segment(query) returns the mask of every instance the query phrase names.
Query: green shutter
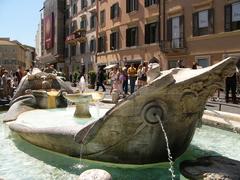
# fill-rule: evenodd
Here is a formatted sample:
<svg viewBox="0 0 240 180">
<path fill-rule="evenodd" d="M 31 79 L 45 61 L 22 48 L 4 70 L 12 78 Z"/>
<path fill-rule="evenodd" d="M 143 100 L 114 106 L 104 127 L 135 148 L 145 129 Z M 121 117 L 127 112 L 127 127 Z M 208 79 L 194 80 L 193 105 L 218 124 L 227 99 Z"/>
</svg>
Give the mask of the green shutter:
<svg viewBox="0 0 240 180">
<path fill-rule="evenodd" d="M 149 24 L 146 24 L 145 27 L 145 44 L 150 44 L 150 28 Z"/>
<path fill-rule="evenodd" d="M 226 5 L 225 8 L 225 29 L 226 33 L 227 31 L 231 31 L 232 27 L 231 29 L 232 15 L 232 4 L 228 4 L 230 5 Z"/>
<path fill-rule="evenodd" d="M 194 36 L 198 36 L 199 35 L 198 26 L 199 28 L 198 19 L 198 12 L 194 13 L 193 14 L 192 19 L 193 33 L 192 31 L 193 35 Z"/>
<path fill-rule="evenodd" d="M 172 41 L 172 18 L 171 18 L 167 20 L 167 39 L 168 41 Z"/>
<path fill-rule="evenodd" d="M 209 9 L 208 11 L 208 15 L 209 27 L 208 25 L 209 34 L 213 34 L 214 32 L 214 9 Z"/>
</svg>

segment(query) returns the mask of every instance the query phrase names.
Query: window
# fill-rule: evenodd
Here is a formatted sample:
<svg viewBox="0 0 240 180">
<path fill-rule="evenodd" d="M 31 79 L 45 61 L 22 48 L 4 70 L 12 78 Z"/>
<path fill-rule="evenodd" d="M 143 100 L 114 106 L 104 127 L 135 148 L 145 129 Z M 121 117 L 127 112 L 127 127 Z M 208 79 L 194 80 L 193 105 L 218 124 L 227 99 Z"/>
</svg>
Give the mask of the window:
<svg viewBox="0 0 240 180">
<path fill-rule="evenodd" d="M 84 42 L 85 43 L 80 43 L 80 53 L 83 54 L 85 53 L 86 49 L 86 43 Z"/>
<path fill-rule="evenodd" d="M 183 20 L 184 22 L 184 17 L 182 16 L 176 16 L 178 17 L 169 18 L 167 22 L 167 38 L 170 43 L 170 47 L 173 48 L 183 48 L 184 46 L 184 25 Z"/>
<path fill-rule="evenodd" d="M 112 19 L 119 17 L 119 3 L 116 3 L 111 6 L 110 17 Z"/>
<path fill-rule="evenodd" d="M 102 10 L 100 13 L 100 25 L 103 26 L 105 25 L 105 10 Z"/>
<path fill-rule="evenodd" d="M 91 17 L 90 18 L 90 29 L 92 29 L 96 27 L 96 13 L 92 13 Z"/>
<path fill-rule="evenodd" d="M 214 24 L 213 9 L 208 9 L 210 10 L 206 10 L 194 13 L 193 16 L 193 36 L 199 36 L 203 35 L 212 34 L 214 31 Z"/>
<path fill-rule="evenodd" d="M 72 15 L 73 13 L 73 16 L 77 14 L 77 5 L 75 4 L 74 3 L 72 11 L 73 11 Z"/>
<path fill-rule="evenodd" d="M 126 31 L 126 45 L 127 47 L 136 46 L 138 42 L 138 27 L 131 27 L 133 28 L 128 28 Z"/>
<path fill-rule="evenodd" d="M 95 0 L 91 0 L 91 4 L 94 4 L 95 2 Z"/>
<path fill-rule="evenodd" d="M 86 18 L 84 17 L 82 17 L 80 23 L 80 29 L 86 29 Z"/>
<path fill-rule="evenodd" d="M 68 57 L 69 56 L 68 47 L 65 47 L 65 52 L 64 53 L 65 57 Z"/>
<path fill-rule="evenodd" d="M 104 37 L 103 35 L 99 37 L 98 40 L 98 52 L 102 52 L 105 51 L 105 35 Z"/>
<path fill-rule="evenodd" d="M 138 10 L 138 0 L 126 0 L 126 11 L 127 13 Z"/>
<path fill-rule="evenodd" d="M 200 67 L 204 68 L 209 66 L 210 64 L 210 56 L 199 56 L 195 57 L 196 61 Z"/>
<path fill-rule="evenodd" d="M 158 23 L 156 22 L 148 24 L 145 25 L 145 44 L 149 44 L 154 43 L 158 41 L 158 34 L 159 36 L 158 29 Z"/>
<path fill-rule="evenodd" d="M 145 0 L 145 7 L 149 7 L 150 6 L 158 3 L 158 0 Z"/>
<path fill-rule="evenodd" d="M 87 7 L 87 0 L 81 0 L 81 10 L 82 10 Z"/>
<path fill-rule="evenodd" d="M 119 32 L 112 32 L 110 35 L 110 50 L 114 50 L 119 48 Z"/>
<path fill-rule="evenodd" d="M 225 6 L 225 29 L 226 33 L 228 31 L 232 31 L 240 29 L 240 2 L 235 2 L 237 3 L 230 4 Z"/>
<path fill-rule="evenodd" d="M 95 39 L 91 39 L 90 44 L 90 52 L 95 52 L 96 50 L 96 40 Z"/>
<path fill-rule="evenodd" d="M 168 63 L 168 68 L 170 69 L 178 67 L 178 65 L 177 60 L 169 60 Z"/>
<path fill-rule="evenodd" d="M 77 21 L 75 19 L 73 22 L 72 20 L 71 28 L 71 32 L 73 32 L 77 30 Z"/>
<path fill-rule="evenodd" d="M 71 56 L 76 56 L 76 45 L 72 45 L 74 46 L 71 46 Z"/>
</svg>

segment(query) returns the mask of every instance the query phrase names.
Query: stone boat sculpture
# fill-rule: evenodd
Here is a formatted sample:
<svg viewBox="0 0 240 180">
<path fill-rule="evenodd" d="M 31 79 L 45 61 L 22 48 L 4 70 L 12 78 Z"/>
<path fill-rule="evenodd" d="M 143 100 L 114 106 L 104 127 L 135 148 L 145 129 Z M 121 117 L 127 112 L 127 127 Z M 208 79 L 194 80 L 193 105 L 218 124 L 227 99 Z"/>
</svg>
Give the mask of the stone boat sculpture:
<svg viewBox="0 0 240 180">
<path fill-rule="evenodd" d="M 135 164 L 144 164 L 168 161 L 168 155 L 166 147 L 166 143 L 163 132 L 159 123 L 162 122 L 165 130 L 168 137 L 171 153 L 174 159 L 180 156 L 188 147 L 194 134 L 197 125 L 201 120 L 208 97 L 214 93 L 216 89 L 222 87 L 225 77 L 234 73 L 236 60 L 232 58 L 228 58 L 208 68 L 196 70 L 186 68 L 182 69 L 178 68 L 160 72 L 156 71 L 150 75 L 150 80 L 149 84 L 141 88 L 136 92 L 119 103 L 111 109 L 102 117 L 98 119 L 81 126 L 68 126 L 53 128 L 44 128 L 30 127 L 16 121 L 9 124 L 10 128 L 28 141 L 42 147 L 73 156 L 81 156 L 82 158 L 109 162 Z"/>
</svg>

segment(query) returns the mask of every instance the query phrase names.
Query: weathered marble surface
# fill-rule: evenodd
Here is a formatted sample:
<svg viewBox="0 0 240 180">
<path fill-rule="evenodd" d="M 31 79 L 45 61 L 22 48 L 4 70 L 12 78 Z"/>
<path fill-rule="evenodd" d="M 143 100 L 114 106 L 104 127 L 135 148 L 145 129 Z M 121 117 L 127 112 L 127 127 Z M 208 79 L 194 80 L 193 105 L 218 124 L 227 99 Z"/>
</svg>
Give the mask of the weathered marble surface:
<svg viewBox="0 0 240 180">
<path fill-rule="evenodd" d="M 225 157 L 217 156 L 210 156 L 208 157 L 202 157 L 192 161 L 183 161 L 180 165 L 180 170 L 183 175 L 188 178 L 193 179 L 213 180 L 239 180 L 240 178 L 240 162 L 235 160 L 230 159 Z"/>
<path fill-rule="evenodd" d="M 157 70 L 158 76 L 153 72 L 153 77 L 156 77 L 145 86 L 140 89 L 132 95 L 128 97 L 107 112 L 105 116 L 96 121 L 94 121 L 81 127 L 78 132 L 73 135 L 65 134 L 68 138 L 64 140 L 64 134 L 60 133 L 62 137 L 58 137 L 58 132 L 63 132 L 65 127 L 57 128 L 60 129 L 53 134 L 48 131 L 46 133 L 41 129 L 24 128 L 24 125 L 20 126 L 13 123 L 9 126 L 12 130 L 18 132 L 21 136 L 34 144 L 50 149 L 72 155 L 79 155 L 80 152 L 78 148 L 81 146 L 81 157 L 88 159 L 120 163 L 142 164 L 168 161 L 165 139 L 158 119 L 162 122 L 169 140 L 169 145 L 173 158 L 176 158 L 184 152 L 190 143 L 195 131 L 197 123 L 201 120 L 207 98 L 214 93 L 216 89 L 222 86 L 225 77 L 234 73 L 236 60 L 232 58 L 228 58 L 213 66 L 206 68 L 197 70 L 187 69 L 173 69 L 166 71 L 162 71 L 160 75 Z M 75 146 L 70 148 L 75 153 L 68 153 L 69 148 L 65 146 L 69 141 Z M 71 142 L 75 139 L 75 143 Z M 79 142 L 79 146 L 75 145 Z"/>
<path fill-rule="evenodd" d="M 45 73 L 38 70 L 35 70 L 31 75 L 27 75 L 23 77 L 17 89 L 15 94 L 10 103 L 10 108 L 6 114 L 4 118 L 4 122 L 12 121 L 16 119 L 21 113 L 38 108 L 58 108 L 67 107 L 67 102 L 65 98 L 63 97 L 61 93 L 64 92 L 73 93 L 73 90 L 67 85 L 58 77 L 52 74 Z M 59 92 L 59 94 L 58 95 L 54 97 L 49 94 L 53 90 Z M 44 81 L 46 85 L 46 81 L 47 82 L 49 86 L 44 86 Z M 43 89 L 41 88 L 46 87 L 50 89 Z M 51 102 L 48 100 L 51 100 L 55 102 Z"/>
</svg>

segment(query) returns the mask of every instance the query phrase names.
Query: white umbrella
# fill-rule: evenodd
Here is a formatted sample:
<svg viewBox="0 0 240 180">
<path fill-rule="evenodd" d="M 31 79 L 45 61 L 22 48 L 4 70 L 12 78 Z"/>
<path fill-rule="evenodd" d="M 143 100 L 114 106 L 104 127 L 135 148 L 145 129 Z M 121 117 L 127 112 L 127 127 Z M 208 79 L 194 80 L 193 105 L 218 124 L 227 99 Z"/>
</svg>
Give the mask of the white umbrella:
<svg viewBox="0 0 240 180">
<path fill-rule="evenodd" d="M 106 70 L 113 68 L 117 66 L 117 64 L 112 64 L 107 66 L 103 69 Z"/>
</svg>

